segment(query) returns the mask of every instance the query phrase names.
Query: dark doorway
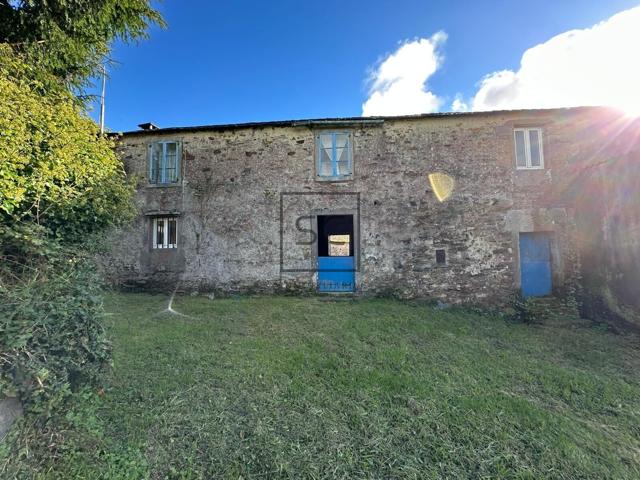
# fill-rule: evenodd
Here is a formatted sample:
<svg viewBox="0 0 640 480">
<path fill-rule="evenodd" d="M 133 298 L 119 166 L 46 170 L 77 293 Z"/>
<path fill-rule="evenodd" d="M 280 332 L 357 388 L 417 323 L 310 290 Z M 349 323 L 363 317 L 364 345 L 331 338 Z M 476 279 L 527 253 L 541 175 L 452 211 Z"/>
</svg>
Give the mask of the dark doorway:
<svg viewBox="0 0 640 480">
<path fill-rule="evenodd" d="M 322 215 L 317 217 L 318 227 L 318 256 L 354 256 L 353 227 L 353 215 Z M 335 236 L 349 236 L 348 246 L 349 250 L 348 255 L 331 255 L 330 244 Z M 341 241 L 346 239 L 337 239 Z"/>
</svg>

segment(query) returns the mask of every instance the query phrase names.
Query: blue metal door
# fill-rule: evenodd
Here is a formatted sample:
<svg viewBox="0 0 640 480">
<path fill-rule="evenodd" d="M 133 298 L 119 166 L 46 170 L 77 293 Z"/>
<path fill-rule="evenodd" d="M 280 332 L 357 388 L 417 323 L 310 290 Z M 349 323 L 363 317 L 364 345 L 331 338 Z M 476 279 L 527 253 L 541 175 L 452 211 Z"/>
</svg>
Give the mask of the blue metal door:
<svg viewBox="0 0 640 480">
<path fill-rule="evenodd" d="M 533 233 L 520 233 L 519 245 L 520 253 L 521 287 L 523 297 L 542 296 L 551 294 L 552 286 L 551 264 L 550 251 L 550 237 L 549 233 L 543 232 L 537 232 Z"/>
<path fill-rule="evenodd" d="M 355 289 L 355 265 L 353 256 L 330 256 L 326 257 L 318 257 L 318 288 L 320 292 L 353 292 Z"/>
</svg>

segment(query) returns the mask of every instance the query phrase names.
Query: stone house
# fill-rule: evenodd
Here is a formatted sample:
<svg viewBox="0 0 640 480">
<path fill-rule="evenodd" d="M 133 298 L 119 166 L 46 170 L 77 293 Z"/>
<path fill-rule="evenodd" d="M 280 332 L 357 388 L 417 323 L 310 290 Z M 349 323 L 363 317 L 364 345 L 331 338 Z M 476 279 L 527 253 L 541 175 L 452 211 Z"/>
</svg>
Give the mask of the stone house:
<svg viewBox="0 0 640 480">
<path fill-rule="evenodd" d="M 363 117 L 166 128 L 143 123 L 140 130 L 118 134 L 118 148 L 128 174 L 138 178 L 137 198 L 140 214 L 132 227 L 114 233 L 113 250 L 105 264 L 113 281 L 138 288 L 233 292 L 350 292 L 366 295 L 392 294 L 407 298 L 433 298 L 449 303 L 498 304 L 509 301 L 518 290 L 529 296 L 574 292 L 579 283 L 582 253 L 580 226 L 590 222 L 576 222 L 581 178 L 598 153 L 604 159 L 603 144 L 611 145 L 610 135 L 599 130 L 603 124 L 620 120 L 622 114 L 596 107 L 585 108 L 415 115 L 399 117 Z M 638 235 L 634 244 L 626 247 L 637 262 Z M 588 228 L 603 229 L 603 213 Z M 597 240 L 587 248 L 603 248 Z M 629 225 L 640 225 L 636 215 Z"/>
</svg>

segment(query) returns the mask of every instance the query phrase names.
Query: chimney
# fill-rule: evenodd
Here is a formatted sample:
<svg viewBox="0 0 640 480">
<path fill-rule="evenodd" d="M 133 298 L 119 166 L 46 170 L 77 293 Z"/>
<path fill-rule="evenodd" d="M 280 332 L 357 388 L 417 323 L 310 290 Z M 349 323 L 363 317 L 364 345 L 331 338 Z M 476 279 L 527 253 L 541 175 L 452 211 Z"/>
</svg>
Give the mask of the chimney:
<svg viewBox="0 0 640 480">
<path fill-rule="evenodd" d="M 150 122 L 146 122 L 148 123 L 142 123 L 138 125 L 139 128 L 143 130 L 155 130 L 160 128 L 156 125 Z"/>
</svg>

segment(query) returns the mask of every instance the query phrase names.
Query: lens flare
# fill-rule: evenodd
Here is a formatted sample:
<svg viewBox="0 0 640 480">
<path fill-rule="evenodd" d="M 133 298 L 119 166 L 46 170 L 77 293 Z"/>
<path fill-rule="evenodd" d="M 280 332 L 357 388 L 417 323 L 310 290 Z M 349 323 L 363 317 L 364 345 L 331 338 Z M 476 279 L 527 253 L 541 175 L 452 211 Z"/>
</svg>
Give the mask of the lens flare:
<svg viewBox="0 0 640 480">
<path fill-rule="evenodd" d="M 437 199 L 441 202 L 445 201 L 446 199 L 450 197 L 453 191 L 455 183 L 454 179 L 450 176 L 446 174 L 442 173 L 430 173 L 428 177 L 431 187 Z"/>
</svg>

